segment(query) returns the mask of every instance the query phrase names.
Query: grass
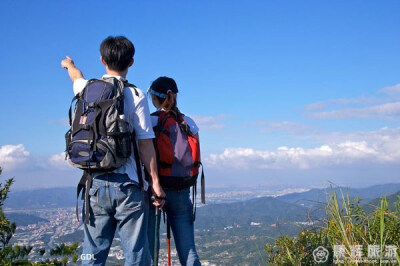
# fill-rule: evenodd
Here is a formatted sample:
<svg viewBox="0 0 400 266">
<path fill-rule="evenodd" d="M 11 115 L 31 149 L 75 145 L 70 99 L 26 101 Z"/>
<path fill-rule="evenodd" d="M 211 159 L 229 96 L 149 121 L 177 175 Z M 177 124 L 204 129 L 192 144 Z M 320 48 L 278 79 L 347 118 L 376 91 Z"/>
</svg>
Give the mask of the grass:
<svg viewBox="0 0 400 266">
<path fill-rule="evenodd" d="M 400 258 L 397 253 L 394 258 L 387 258 L 385 247 L 391 246 L 400 247 L 400 199 L 395 204 L 395 210 L 390 210 L 388 206 L 388 202 L 386 197 L 381 197 L 379 206 L 373 206 L 373 212 L 367 214 L 360 204 L 361 199 L 357 198 L 350 200 L 349 196 L 341 191 L 339 196 L 332 190 L 327 203 L 324 208 L 326 215 L 325 219 L 310 229 L 305 229 L 295 237 L 282 236 L 278 238 L 271 244 L 266 244 L 266 251 L 268 255 L 267 265 L 316 265 L 314 258 L 313 251 L 320 246 L 324 247 L 330 252 L 327 261 L 317 265 L 331 265 L 340 262 L 341 265 L 369 265 L 364 261 L 356 260 L 356 257 L 352 257 L 355 253 L 357 245 L 361 249 L 362 257 L 371 263 L 368 264 L 375 265 L 400 264 Z M 372 258 L 368 257 L 368 246 L 379 246 L 379 256 L 372 263 Z M 344 257 L 338 258 L 333 256 L 335 247 L 337 256 L 339 246 L 344 253 Z M 334 259 L 341 259 L 337 261 Z"/>
</svg>

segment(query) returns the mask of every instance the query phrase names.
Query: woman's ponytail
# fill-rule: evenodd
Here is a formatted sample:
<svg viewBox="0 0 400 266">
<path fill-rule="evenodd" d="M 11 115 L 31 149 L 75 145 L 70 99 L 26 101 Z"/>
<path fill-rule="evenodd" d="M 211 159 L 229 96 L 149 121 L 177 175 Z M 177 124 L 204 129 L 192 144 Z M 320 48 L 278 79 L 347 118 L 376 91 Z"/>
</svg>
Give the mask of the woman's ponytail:
<svg viewBox="0 0 400 266">
<path fill-rule="evenodd" d="M 175 99 L 176 95 L 173 94 L 171 90 L 169 90 L 165 99 L 161 99 L 164 101 L 160 101 L 161 103 L 161 108 L 168 112 L 172 110 L 176 105 L 176 101 Z"/>
<path fill-rule="evenodd" d="M 166 112 L 170 112 L 174 114 L 177 117 L 183 116 L 182 115 L 177 106 L 177 99 L 176 101 L 177 94 L 176 94 L 169 90 L 167 93 L 167 97 L 164 99 L 161 98 L 161 108 L 165 110 Z"/>
</svg>

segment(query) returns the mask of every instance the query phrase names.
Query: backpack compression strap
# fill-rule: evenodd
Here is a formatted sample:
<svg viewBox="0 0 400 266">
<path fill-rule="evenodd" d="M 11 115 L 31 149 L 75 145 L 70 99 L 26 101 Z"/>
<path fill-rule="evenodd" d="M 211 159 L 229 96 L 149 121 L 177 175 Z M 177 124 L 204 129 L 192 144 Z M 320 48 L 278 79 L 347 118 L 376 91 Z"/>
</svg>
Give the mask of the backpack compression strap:
<svg viewBox="0 0 400 266">
<path fill-rule="evenodd" d="M 90 211 L 89 207 L 90 203 L 90 198 L 89 191 L 92 185 L 93 179 L 93 178 L 89 171 L 84 171 L 82 176 L 77 187 L 77 194 L 76 213 L 77 219 L 79 222 L 78 205 L 78 201 L 81 190 L 82 192 L 82 199 L 84 200 L 85 214 L 85 223 L 89 225 L 90 217 Z"/>
<path fill-rule="evenodd" d="M 134 153 L 136 166 L 138 177 L 139 185 L 142 191 L 144 186 L 143 183 L 142 166 L 142 164 L 140 160 L 139 153 L 136 141 L 135 134 L 136 133 L 132 133 L 132 141 Z"/>
<path fill-rule="evenodd" d="M 198 163 L 202 166 L 201 181 L 201 201 L 204 205 L 206 203 L 205 198 L 205 181 L 204 170 L 203 166 L 201 162 Z"/>
<path fill-rule="evenodd" d="M 192 201 L 194 206 L 193 211 L 193 222 L 195 221 L 196 217 L 197 205 L 196 201 L 197 191 L 197 179 L 193 186 L 192 193 Z M 200 161 L 199 163 L 202 167 L 201 180 L 201 203 L 203 204 L 207 203 L 205 201 L 205 181 L 203 165 L 202 165 Z"/>
</svg>

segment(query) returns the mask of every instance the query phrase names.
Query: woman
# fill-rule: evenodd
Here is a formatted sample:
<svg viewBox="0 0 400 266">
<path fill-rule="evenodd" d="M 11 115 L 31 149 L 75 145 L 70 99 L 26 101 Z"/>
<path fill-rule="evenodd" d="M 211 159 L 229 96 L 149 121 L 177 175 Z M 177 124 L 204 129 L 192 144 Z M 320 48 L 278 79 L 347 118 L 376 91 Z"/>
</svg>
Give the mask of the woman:
<svg viewBox="0 0 400 266">
<path fill-rule="evenodd" d="M 190 187 L 181 189 L 171 189 L 165 188 L 166 202 L 164 206 L 164 210 L 167 216 L 168 223 L 170 224 L 174 238 L 176 247 L 181 265 L 201 265 L 199 259 L 195 246 L 194 238 L 193 209 L 193 204 L 190 198 Z M 190 131 L 188 134 L 192 134 L 197 141 L 199 140 L 198 133 L 199 129 L 193 120 L 189 117 L 182 114 L 177 107 L 177 97 L 178 89 L 176 83 L 172 78 L 166 77 L 158 77 L 151 85 L 148 91 L 151 97 L 153 105 L 157 108 L 156 115 L 151 115 L 153 127 L 156 127 L 159 123 L 159 117 L 162 112 L 167 113 L 172 116 L 178 121 L 182 121 L 186 128 Z M 150 208 L 148 234 L 150 251 L 153 257 L 154 244 L 159 247 L 159 242 L 155 243 L 155 207 L 153 206 Z M 158 138 L 157 133 L 156 129 L 156 138 Z M 162 182 L 162 176 L 159 181 Z M 158 222 L 158 229 L 160 225 Z"/>
</svg>

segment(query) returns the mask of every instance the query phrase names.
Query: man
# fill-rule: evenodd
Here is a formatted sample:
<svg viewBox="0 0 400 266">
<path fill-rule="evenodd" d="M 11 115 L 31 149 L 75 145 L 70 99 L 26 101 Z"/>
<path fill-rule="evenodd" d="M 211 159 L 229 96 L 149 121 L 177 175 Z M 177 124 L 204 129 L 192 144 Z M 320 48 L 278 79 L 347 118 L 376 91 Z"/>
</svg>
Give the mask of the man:
<svg viewBox="0 0 400 266">
<path fill-rule="evenodd" d="M 125 265 L 150 265 L 150 255 L 146 238 L 148 207 L 146 192 L 139 187 L 138 171 L 142 169 L 137 169 L 133 152 L 124 165 L 109 173 L 93 173 L 93 183 L 89 191 L 90 202 L 84 204 L 90 204 L 90 223 L 84 223 L 84 239 L 83 254 L 94 254 L 94 260 L 83 261 L 83 265 L 104 265 L 116 230 L 118 230 L 125 257 Z M 134 130 L 139 149 L 139 156 L 151 176 L 153 193 L 156 199 L 153 204 L 159 208 L 164 205 L 165 194 L 159 183 L 157 172 L 156 158 L 152 138 L 154 138 L 147 100 L 144 93 L 138 89 L 124 87 L 124 108 L 125 120 L 129 122 L 130 131 Z M 129 67 L 133 66 L 135 49 L 132 43 L 126 38 L 122 36 L 115 37 L 109 36 L 100 45 L 101 61 L 105 65 L 106 73 L 103 78 L 114 77 L 121 81 L 126 81 L 126 77 Z M 68 57 L 61 62 L 61 66 L 67 69 L 70 77 L 73 82 L 73 89 L 75 95 L 82 91 L 87 83 L 81 72 L 75 65 L 72 59 Z M 147 188 L 147 183 L 143 186 Z M 85 219 L 85 213 L 82 218 Z"/>
</svg>

